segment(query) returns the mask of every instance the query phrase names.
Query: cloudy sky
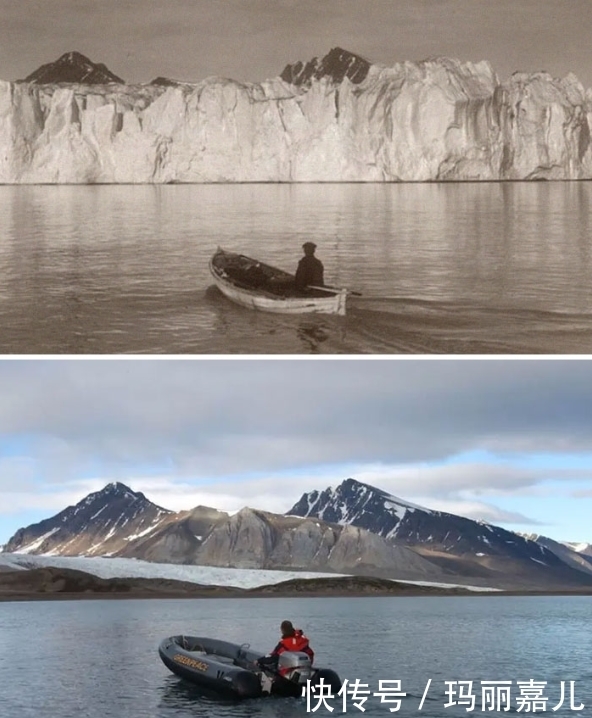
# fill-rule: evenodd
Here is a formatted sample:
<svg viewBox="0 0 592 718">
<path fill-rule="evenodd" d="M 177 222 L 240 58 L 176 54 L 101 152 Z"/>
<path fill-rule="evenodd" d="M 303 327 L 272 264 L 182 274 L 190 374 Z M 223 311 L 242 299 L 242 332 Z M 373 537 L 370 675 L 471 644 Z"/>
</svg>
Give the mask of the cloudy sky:
<svg viewBox="0 0 592 718">
<path fill-rule="evenodd" d="M 559 540 L 592 541 L 590 522 L 592 486 L 592 365 L 590 361 L 450 360 L 207 360 L 80 360 L 6 360 L 0 363 L 0 544 L 18 528 L 51 515 L 116 479 L 124 482 L 164 507 L 178 510 L 203 504 L 234 512 L 246 505 L 281 512 L 288 510 L 304 491 L 334 485 L 352 476 L 416 503 L 496 523 L 514 530 L 540 533 Z"/>
<path fill-rule="evenodd" d="M 103 62 L 115 73 L 130 82 L 150 81 L 159 74 L 185 80 L 199 80 L 212 75 L 257 81 L 278 75 L 288 62 L 325 55 L 332 46 L 341 46 L 384 65 L 441 55 L 472 61 L 489 60 L 502 80 L 517 70 L 530 72 L 545 70 L 561 78 L 572 70 L 587 87 L 592 87 L 592 64 L 590 60 L 590 34 L 592 7 L 590 0 L 0 0 L 0 78 L 8 80 L 22 79 L 42 64 L 55 60 L 64 52 L 78 50 L 97 62 Z"/>
</svg>

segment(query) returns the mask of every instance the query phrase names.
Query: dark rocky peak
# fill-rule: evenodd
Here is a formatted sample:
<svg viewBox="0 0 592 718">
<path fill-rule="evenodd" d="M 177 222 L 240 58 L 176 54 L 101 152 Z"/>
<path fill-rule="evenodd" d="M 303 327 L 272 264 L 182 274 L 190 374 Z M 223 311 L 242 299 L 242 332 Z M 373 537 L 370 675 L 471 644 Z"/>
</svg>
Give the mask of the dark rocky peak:
<svg viewBox="0 0 592 718">
<path fill-rule="evenodd" d="M 397 508 L 420 508 L 388 493 L 383 490 L 364 483 L 352 478 L 347 478 L 335 488 L 329 487 L 321 492 L 315 490 L 304 494 L 297 503 L 288 513 L 294 515 L 315 515 L 315 512 L 311 510 L 313 506 L 317 507 L 331 505 L 336 508 L 347 507 L 351 509 L 365 507 L 370 508 L 379 504 L 381 509 L 386 507 Z M 339 520 L 344 517 L 332 518 L 326 516 L 324 520 L 331 521 Z M 423 510 L 429 513 L 428 508 Z"/>
<path fill-rule="evenodd" d="M 174 513 L 153 503 L 141 492 L 137 492 L 120 482 L 111 482 L 100 490 L 89 494 L 74 505 L 68 507 L 58 514 L 42 523 L 50 523 L 56 521 L 60 524 L 73 525 L 80 527 L 103 521 L 108 518 L 112 518 L 116 516 L 136 516 L 146 511 L 155 512 L 161 515 Z"/>
<path fill-rule="evenodd" d="M 172 79 L 160 76 L 151 81 L 149 84 L 152 85 L 167 87 L 179 87 L 182 83 Z"/>
<path fill-rule="evenodd" d="M 315 490 L 304 494 L 301 498 L 287 513 L 294 516 L 319 518 L 329 523 L 350 524 L 386 536 L 392 532 L 409 509 L 413 510 L 418 509 L 423 513 L 430 514 L 429 509 L 422 509 L 389 494 L 382 490 L 351 478 L 348 478 L 335 488 L 330 487 L 321 492 Z"/>
<path fill-rule="evenodd" d="M 136 492 L 121 482 L 111 482 L 102 489 L 96 492 L 91 493 L 81 502 L 88 503 L 98 500 L 123 499 L 134 500 L 147 500 L 144 494 L 140 492 Z"/>
<path fill-rule="evenodd" d="M 371 493 L 384 498 L 394 499 L 396 498 L 383 490 L 352 478 L 347 478 L 337 487 L 336 491 L 347 497 L 357 497 Z M 395 499 L 399 502 L 404 503 L 401 499 Z"/>
<path fill-rule="evenodd" d="M 299 517 L 315 517 L 328 522 L 354 526 L 365 529 L 397 543 L 412 546 L 422 546 L 432 550 L 448 552 L 452 555 L 471 555 L 477 557 L 495 556 L 536 563 L 546 566 L 553 566 L 563 563 L 553 552 L 541 545 L 500 527 L 484 522 L 421 507 L 393 496 L 382 490 L 349 478 L 334 489 L 329 488 L 321 492 L 315 491 L 304 494 L 288 513 Z"/>
<path fill-rule="evenodd" d="M 124 80 L 115 75 L 102 63 L 93 63 L 90 59 L 75 50 L 64 54 L 54 62 L 43 65 L 25 78 L 24 82 L 39 84 L 68 83 L 87 84 L 93 85 L 98 84 L 118 83 L 123 84 Z"/>
<path fill-rule="evenodd" d="M 58 553 L 81 553 L 94 543 L 94 537 L 98 535 L 108 538 L 137 533 L 155 525 L 172 514 L 170 510 L 164 509 L 149 501 L 143 493 L 134 491 L 121 482 L 111 482 L 99 491 L 91 493 L 74 505 L 68 507 L 52 517 L 18 530 L 5 547 L 7 552 L 24 550 L 28 553 L 40 553 L 51 551 Z M 83 548 L 75 552 L 72 544 L 75 539 L 80 547 L 84 543 Z M 72 551 L 67 550 L 66 544 L 70 544 Z"/>
<path fill-rule="evenodd" d="M 280 76 L 284 81 L 297 86 L 305 86 L 310 84 L 312 80 L 319 80 L 326 77 L 339 84 L 347 77 L 353 84 L 360 84 L 368 74 L 371 64 L 362 57 L 338 47 L 332 49 L 322 60 L 316 57 L 305 64 L 300 61 L 286 66 Z"/>
<path fill-rule="evenodd" d="M 116 505 L 120 507 L 127 506 L 133 507 L 135 511 L 139 507 L 153 507 L 164 513 L 173 513 L 171 511 L 158 506 L 152 502 L 141 492 L 134 491 L 126 485 L 120 482 L 111 482 L 101 489 L 88 495 L 77 504 L 74 508 L 82 508 L 91 505 Z"/>
</svg>

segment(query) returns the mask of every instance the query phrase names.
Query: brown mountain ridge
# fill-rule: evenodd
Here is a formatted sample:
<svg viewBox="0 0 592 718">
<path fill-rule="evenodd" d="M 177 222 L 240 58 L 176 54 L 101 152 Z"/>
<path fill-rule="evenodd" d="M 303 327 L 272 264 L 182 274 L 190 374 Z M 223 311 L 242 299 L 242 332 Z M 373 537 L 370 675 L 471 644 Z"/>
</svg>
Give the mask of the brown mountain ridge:
<svg viewBox="0 0 592 718">
<path fill-rule="evenodd" d="M 592 586 L 592 574 L 586 569 L 588 562 L 568 561 L 570 548 L 561 544 L 562 557 L 538 542 L 496 526 L 409 504 L 374 487 L 347 479 L 335 489 L 305 494 L 285 516 L 247 507 L 232 515 L 209 507 L 200 506 L 190 511 L 174 512 L 159 506 L 120 482 L 112 483 L 44 521 L 19 529 L 3 548 L 6 553 L 132 558 L 155 562 L 238 568 L 315 571 L 404 580 L 523 589 Z"/>
</svg>

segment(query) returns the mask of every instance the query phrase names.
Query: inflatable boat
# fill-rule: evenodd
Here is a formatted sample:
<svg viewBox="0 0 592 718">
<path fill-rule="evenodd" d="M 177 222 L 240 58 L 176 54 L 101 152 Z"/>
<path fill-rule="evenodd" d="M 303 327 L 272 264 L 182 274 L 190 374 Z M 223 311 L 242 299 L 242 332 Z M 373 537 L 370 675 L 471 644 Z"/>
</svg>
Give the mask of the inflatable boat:
<svg viewBox="0 0 592 718">
<path fill-rule="evenodd" d="M 315 686 L 322 682 L 330 685 L 333 693 L 341 689 L 341 681 L 335 671 L 325 668 L 313 667 L 307 654 L 299 652 L 286 652 L 280 655 L 277 668 L 262 667 L 257 663 L 264 653 L 250 649 L 249 644 L 236 644 L 212 638 L 180 635 L 164 639 L 159 646 L 160 657 L 169 670 L 180 677 L 206 689 L 213 690 L 221 694 L 238 698 L 254 698 L 270 695 L 300 697 L 306 685 Z"/>
</svg>

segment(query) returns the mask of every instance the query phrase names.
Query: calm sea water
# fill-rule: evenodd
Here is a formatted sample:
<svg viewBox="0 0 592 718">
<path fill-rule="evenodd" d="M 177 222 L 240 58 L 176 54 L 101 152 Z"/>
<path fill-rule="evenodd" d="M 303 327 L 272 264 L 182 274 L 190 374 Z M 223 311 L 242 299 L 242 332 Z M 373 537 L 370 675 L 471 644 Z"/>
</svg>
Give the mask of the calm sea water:
<svg viewBox="0 0 592 718">
<path fill-rule="evenodd" d="M 95 186 L 2 186 L 0 194 L 0 353 L 429 353 L 535 353 L 592 352 L 592 255 L 590 210 L 592 182 L 526 183 Z M 293 271 L 301 254 L 302 242 L 312 238 L 318 245 L 317 254 L 325 264 L 327 282 L 360 291 L 366 296 L 350 301 L 348 317 L 285 317 L 260 313 L 234 306 L 213 287 L 206 263 L 217 246 L 240 251 Z"/>
<path fill-rule="evenodd" d="M 170 673 L 158 658 L 157 647 L 162 638 L 178 633 L 215 636 L 251 644 L 265 652 L 276 644 L 279 621 L 288 617 L 304 627 L 317 654 L 316 663 L 333 667 L 344 680 L 365 682 L 372 693 L 379 690 L 379 680 L 400 680 L 404 696 L 398 715 L 435 717 L 499 713 L 482 709 L 481 680 L 510 680 L 510 712 L 519 712 L 520 681 L 543 681 L 544 714 L 560 716 L 589 716 L 592 703 L 592 633 L 589 629 L 591 597 L 449 597 L 445 598 L 396 598 L 185 600 L 108 601 L 0 603 L 0 713 L 5 718 L 180 718 L 238 716 L 268 718 L 344 714 L 341 699 L 327 701 L 333 712 L 313 701 L 308 711 L 305 699 L 258 699 L 239 703 L 205 696 Z M 446 681 L 473 681 L 474 706 L 458 703 L 459 694 L 446 693 Z M 367 716 L 391 715 L 390 706 L 371 694 L 364 705 Z M 363 715 L 359 708 L 346 702 L 346 714 Z M 562 680 L 566 689 L 564 706 L 553 712 L 560 701 Z M 421 712 L 419 707 L 428 679 L 432 679 Z M 572 702 L 570 681 L 574 681 Z"/>
</svg>

